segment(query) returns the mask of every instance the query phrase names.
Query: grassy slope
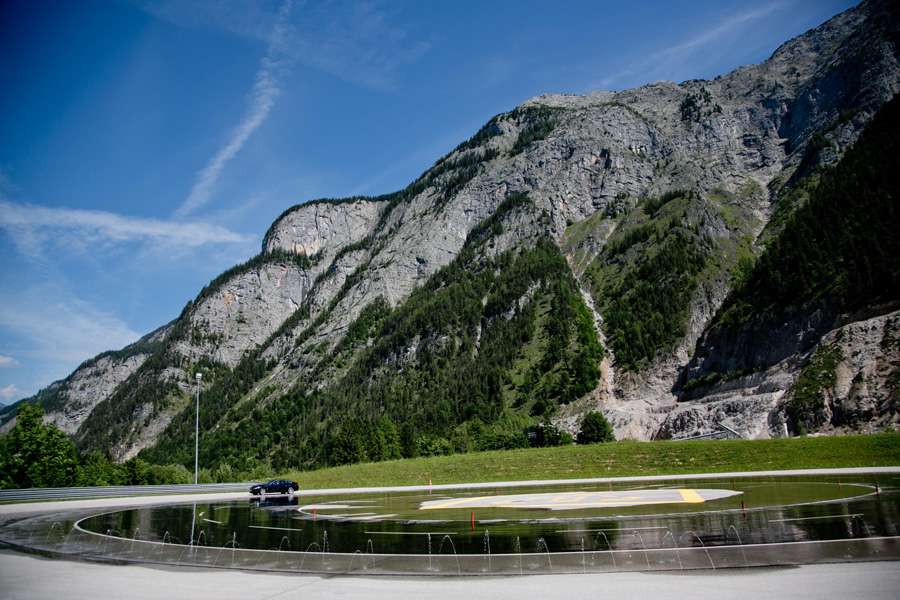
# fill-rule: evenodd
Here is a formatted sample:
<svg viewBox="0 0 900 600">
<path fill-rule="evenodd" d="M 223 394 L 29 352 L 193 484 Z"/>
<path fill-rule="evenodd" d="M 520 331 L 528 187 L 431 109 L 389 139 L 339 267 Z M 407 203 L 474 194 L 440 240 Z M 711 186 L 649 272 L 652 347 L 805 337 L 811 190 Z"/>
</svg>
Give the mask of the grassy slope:
<svg viewBox="0 0 900 600">
<path fill-rule="evenodd" d="M 808 437 L 765 440 L 719 440 L 638 442 L 628 441 L 595 445 L 485 452 L 352 465 L 309 472 L 292 472 L 284 475 L 300 482 L 304 488 L 323 488 L 427 484 L 430 479 L 435 484 L 515 480 L 556 479 L 623 476 L 837 467 L 900 466 L 900 433 L 889 433 L 868 436 Z"/>
</svg>

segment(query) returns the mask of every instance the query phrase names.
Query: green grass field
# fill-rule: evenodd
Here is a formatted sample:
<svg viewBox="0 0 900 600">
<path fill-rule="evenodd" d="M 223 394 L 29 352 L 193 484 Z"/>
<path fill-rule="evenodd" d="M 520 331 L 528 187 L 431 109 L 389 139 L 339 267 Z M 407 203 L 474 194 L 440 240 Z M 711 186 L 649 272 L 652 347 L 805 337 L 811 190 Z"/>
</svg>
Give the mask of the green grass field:
<svg viewBox="0 0 900 600">
<path fill-rule="evenodd" d="M 307 489 L 377 486 L 438 484 L 516 480 L 556 479 L 791 469 L 838 467 L 900 466 L 900 433 L 887 433 L 867 436 L 809 437 L 763 440 L 718 440 L 637 442 L 629 441 L 593 445 L 486 452 L 351 465 L 308 472 L 290 472 L 282 475 L 298 481 Z"/>
</svg>

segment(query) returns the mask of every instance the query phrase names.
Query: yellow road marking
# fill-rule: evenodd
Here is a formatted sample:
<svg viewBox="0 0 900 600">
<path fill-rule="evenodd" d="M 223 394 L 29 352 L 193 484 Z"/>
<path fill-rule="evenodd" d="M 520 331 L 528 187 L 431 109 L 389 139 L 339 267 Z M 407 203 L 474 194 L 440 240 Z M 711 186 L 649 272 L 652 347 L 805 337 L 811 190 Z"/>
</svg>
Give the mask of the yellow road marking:
<svg viewBox="0 0 900 600">
<path fill-rule="evenodd" d="M 690 489 L 678 489 L 679 492 L 682 498 L 683 502 L 690 503 L 702 503 L 706 501 L 694 490 Z"/>
<path fill-rule="evenodd" d="M 428 510 L 448 508 L 462 504 L 465 504 L 474 501 L 482 501 L 497 498 L 494 496 L 484 496 L 480 497 L 470 497 L 453 500 L 437 504 L 432 504 L 425 506 L 421 506 L 420 509 Z M 483 504 L 482 507 L 486 507 Z"/>
</svg>

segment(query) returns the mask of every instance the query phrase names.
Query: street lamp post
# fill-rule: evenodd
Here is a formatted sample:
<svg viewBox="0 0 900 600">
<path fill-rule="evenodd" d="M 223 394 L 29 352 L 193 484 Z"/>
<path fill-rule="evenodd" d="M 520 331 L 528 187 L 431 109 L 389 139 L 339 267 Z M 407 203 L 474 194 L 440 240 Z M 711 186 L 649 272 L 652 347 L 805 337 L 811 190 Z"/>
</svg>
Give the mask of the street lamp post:
<svg viewBox="0 0 900 600">
<path fill-rule="evenodd" d="M 196 395 L 195 426 L 195 470 L 194 485 L 198 484 L 199 444 L 199 403 L 200 389 L 202 378 L 202 373 L 198 372 L 195 377 L 197 382 Z"/>
</svg>

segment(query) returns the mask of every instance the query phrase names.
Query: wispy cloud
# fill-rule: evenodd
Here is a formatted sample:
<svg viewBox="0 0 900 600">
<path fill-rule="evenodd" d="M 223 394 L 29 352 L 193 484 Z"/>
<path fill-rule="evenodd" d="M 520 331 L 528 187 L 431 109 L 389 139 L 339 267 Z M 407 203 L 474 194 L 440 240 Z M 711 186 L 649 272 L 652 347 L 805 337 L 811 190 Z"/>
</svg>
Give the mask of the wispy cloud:
<svg viewBox="0 0 900 600">
<path fill-rule="evenodd" d="M 714 27 L 682 42 L 664 49 L 651 55 L 651 58 L 660 58 L 665 56 L 682 55 L 690 52 L 722 37 L 736 29 L 744 25 L 757 20 L 785 7 L 785 2 L 774 2 L 749 11 L 738 13 L 727 17 Z"/>
<path fill-rule="evenodd" d="M 10 384 L 0 389 L 0 398 L 1 398 L 7 401 L 17 397 L 21 395 L 20 391 L 14 384 Z"/>
<path fill-rule="evenodd" d="M 401 68 L 415 62 L 430 50 L 431 44 L 427 41 L 415 38 L 405 29 L 394 24 L 388 10 L 379 2 L 335 2 L 321 4 L 306 12 L 298 28 L 298 35 L 291 45 L 291 51 L 296 58 L 308 66 L 321 70 L 356 85 L 381 91 L 390 91 L 395 87 L 397 74 Z"/>
<path fill-rule="evenodd" d="M 237 233 L 220 226 L 199 222 L 184 222 L 128 217 L 104 211 L 46 207 L 0 200 L 0 227 L 9 233 L 22 253 L 31 256 L 39 255 L 41 246 L 50 236 L 59 240 L 59 236 L 81 245 L 96 243 L 135 241 L 151 241 L 183 247 L 195 247 L 211 244 L 251 242 L 252 237 Z"/>
<path fill-rule="evenodd" d="M 389 91 L 395 88 L 398 70 L 415 62 L 430 50 L 431 42 L 417 38 L 407 29 L 397 24 L 392 14 L 395 6 L 374 0 L 333 0 L 327 2 L 307 3 L 292 19 L 292 35 L 284 38 L 284 52 L 294 60 L 353 84 L 381 91 Z M 138 0 L 140 6 L 155 17 L 183 27 L 213 28 L 251 39 L 266 41 L 278 16 L 267 11 L 266 4 L 255 0 L 218 0 L 214 2 L 183 2 L 179 0 Z"/>
<path fill-rule="evenodd" d="M 49 283 L 17 291 L 7 291 L 0 300 L 0 328 L 22 339 L 20 355 L 28 355 L 42 361 L 51 361 L 64 364 L 65 372 L 84 360 L 110 348 L 120 348 L 137 340 L 140 336 L 118 317 L 78 298 L 68 290 L 57 285 Z"/>
<path fill-rule="evenodd" d="M 750 10 L 728 15 L 713 26 L 689 38 L 654 52 L 622 70 L 598 81 L 594 87 L 607 88 L 633 75 L 640 74 L 643 78 L 672 73 L 682 66 L 696 52 L 709 44 L 735 32 L 745 26 L 787 7 L 790 2 L 778 1 L 766 4 Z"/>
<path fill-rule="evenodd" d="M 20 363 L 14 358 L 9 356 L 0 355 L 0 368 L 9 368 L 19 366 Z"/>
<path fill-rule="evenodd" d="M 226 144 L 216 153 L 199 173 L 188 196 L 173 214 L 179 218 L 186 217 L 208 203 L 214 187 L 227 163 L 234 158 L 255 131 L 265 122 L 281 90 L 278 81 L 281 72 L 289 65 L 290 58 L 285 54 L 287 34 L 290 28 L 288 21 L 292 7 L 292 0 L 288 0 L 282 4 L 278 18 L 269 38 L 267 52 L 261 61 L 251 93 L 248 111 L 240 122 L 231 133 Z"/>
</svg>

